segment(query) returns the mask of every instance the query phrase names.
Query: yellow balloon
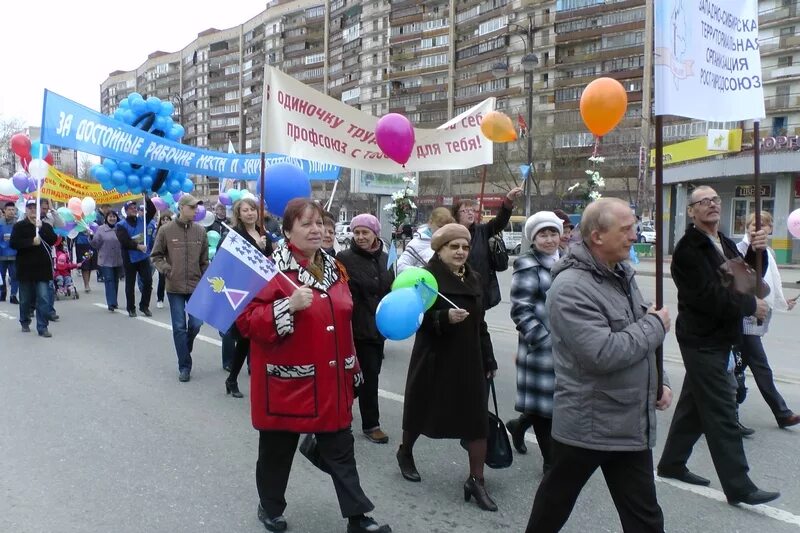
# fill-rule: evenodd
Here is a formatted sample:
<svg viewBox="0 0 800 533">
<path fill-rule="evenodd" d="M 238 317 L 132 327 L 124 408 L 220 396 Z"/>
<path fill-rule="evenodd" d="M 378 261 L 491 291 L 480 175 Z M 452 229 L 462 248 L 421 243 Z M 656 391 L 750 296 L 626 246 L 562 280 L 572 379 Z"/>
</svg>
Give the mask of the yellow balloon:
<svg viewBox="0 0 800 533">
<path fill-rule="evenodd" d="M 483 118 L 481 122 L 481 131 L 486 138 L 493 142 L 500 143 L 515 141 L 518 137 L 512 121 L 506 114 L 498 111 L 489 111 Z"/>
</svg>

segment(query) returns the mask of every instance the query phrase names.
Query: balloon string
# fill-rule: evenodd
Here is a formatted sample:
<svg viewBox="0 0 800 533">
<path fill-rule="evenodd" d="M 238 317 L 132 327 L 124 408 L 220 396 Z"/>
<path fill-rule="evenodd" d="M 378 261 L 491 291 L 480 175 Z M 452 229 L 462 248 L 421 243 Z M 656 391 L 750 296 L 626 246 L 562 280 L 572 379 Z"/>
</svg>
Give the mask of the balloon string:
<svg viewBox="0 0 800 533">
<path fill-rule="evenodd" d="M 593 152 L 593 157 L 598 157 L 600 145 L 601 137 L 597 136 L 595 138 L 595 142 Z"/>
<path fill-rule="evenodd" d="M 455 304 L 449 299 L 440 292 L 427 285 L 424 280 L 420 280 L 420 284 L 427 289 L 435 293 L 442 298 L 448 303 L 455 309 L 459 309 L 460 310 L 461 308 Z"/>
</svg>

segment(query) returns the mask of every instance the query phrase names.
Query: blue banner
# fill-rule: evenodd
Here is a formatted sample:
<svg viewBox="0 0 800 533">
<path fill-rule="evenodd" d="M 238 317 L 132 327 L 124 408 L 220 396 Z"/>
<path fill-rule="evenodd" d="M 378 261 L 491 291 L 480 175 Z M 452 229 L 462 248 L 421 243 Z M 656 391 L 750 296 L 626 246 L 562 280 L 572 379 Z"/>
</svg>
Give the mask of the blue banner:
<svg viewBox="0 0 800 533">
<path fill-rule="evenodd" d="M 49 90 L 45 90 L 41 140 L 45 144 L 67 148 L 121 161 L 197 175 L 252 181 L 260 178 L 260 154 L 232 154 L 201 149 L 165 139 L 128 125 L 76 103 Z M 339 179 L 340 167 L 333 165 L 294 158 L 276 154 L 266 154 L 266 166 L 282 163 L 289 163 L 303 169 L 311 180 L 332 181 Z"/>
</svg>

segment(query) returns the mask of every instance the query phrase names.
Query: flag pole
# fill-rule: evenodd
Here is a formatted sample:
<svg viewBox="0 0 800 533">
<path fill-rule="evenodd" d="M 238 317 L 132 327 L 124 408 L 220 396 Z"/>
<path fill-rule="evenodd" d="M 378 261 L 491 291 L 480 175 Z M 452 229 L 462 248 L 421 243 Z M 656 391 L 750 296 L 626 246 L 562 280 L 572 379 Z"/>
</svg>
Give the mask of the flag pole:
<svg viewBox="0 0 800 533">
<path fill-rule="evenodd" d="M 339 181 L 338 179 L 337 179 L 334 184 L 333 188 L 332 189 L 331 195 L 325 207 L 325 212 L 329 212 L 336 193 Z"/>
<path fill-rule="evenodd" d="M 755 120 L 753 125 L 754 129 L 754 173 L 755 229 L 756 233 L 762 229 L 761 219 L 761 195 L 760 172 L 760 121 Z M 755 254 L 756 284 L 756 297 L 761 298 L 765 296 L 761 291 L 761 280 L 764 267 L 763 262 L 763 256 L 760 252 Z M 758 319 L 757 324 L 761 325 L 762 321 Z"/>
<path fill-rule="evenodd" d="M 265 218 L 265 209 L 264 205 L 265 193 L 265 152 L 261 151 L 260 156 L 260 194 L 259 211 L 262 229 L 265 234 L 267 233 Z"/>
<path fill-rule="evenodd" d="M 654 189 L 655 213 L 655 219 L 654 223 L 656 235 L 655 244 L 655 289 L 656 309 L 663 309 L 663 249 L 664 245 L 663 218 L 663 115 L 655 115 L 655 185 Z M 657 399 L 661 398 L 663 390 L 663 344 L 656 347 L 656 364 L 658 380 L 657 393 Z"/>
</svg>

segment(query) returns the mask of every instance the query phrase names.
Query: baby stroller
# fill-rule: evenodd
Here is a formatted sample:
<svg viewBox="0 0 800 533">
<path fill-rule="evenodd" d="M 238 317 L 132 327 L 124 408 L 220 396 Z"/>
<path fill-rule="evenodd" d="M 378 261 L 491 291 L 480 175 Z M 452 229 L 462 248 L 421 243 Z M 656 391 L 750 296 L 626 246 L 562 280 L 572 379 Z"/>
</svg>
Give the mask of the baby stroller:
<svg viewBox="0 0 800 533">
<path fill-rule="evenodd" d="M 59 237 L 55 244 L 56 254 L 55 267 L 54 269 L 55 295 L 56 300 L 71 299 L 78 299 L 79 295 L 78 291 L 74 284 L 71 274 L 72 270 L 76 269 L 81 267 L 82 263 L 72 263 L 66 247 L 66 243 Z"/>
</svg>

